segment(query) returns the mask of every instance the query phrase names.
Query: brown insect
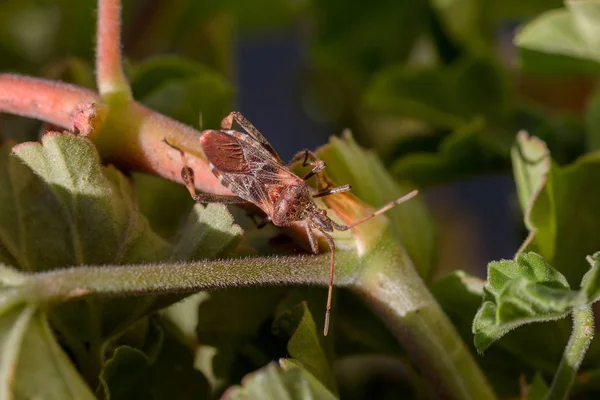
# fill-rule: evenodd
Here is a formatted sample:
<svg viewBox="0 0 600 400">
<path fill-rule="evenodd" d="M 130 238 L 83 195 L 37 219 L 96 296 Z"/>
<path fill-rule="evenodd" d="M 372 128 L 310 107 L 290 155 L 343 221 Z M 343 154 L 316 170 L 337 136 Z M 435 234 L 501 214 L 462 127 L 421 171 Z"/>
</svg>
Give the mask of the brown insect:
<svg viewBox="0 0 600 400">
<path fill-rule="evenodd" d="M 415 190 L 381 208 L 370 215 L 350 225 L 338 224 L 327 216 L 327 211 L 318 207 L 312 199 L 351 190 L 350 185 L 328 188 L 315 194 L 311 193 L 305 181 L 325 170 L 326 164 L 308 150 L 297 154 L 286 167 L 269 142 L 249 121 L 238 112 L 231 112 L 221 123 L 222 130 L 204 130 L 200 139 L 202 147 L 213 173 L 224 187 L 228 188 L 234 195 L 220 195 L 195 192 L 193 169 L 186 166 L 182 169 L 182 178 L 191 195 L 196 202 L 205 203 L 215 202 L 229 204 L 252 203 L 262 209 L 270 221 L 277 226 L 286 226 L 296 221 L 304 221 L 307 235 L 313 252 L 318 254 L 318 244 L 312 229 L 320 231 L 328 242 L 331 252 L 329 289 L 328 294 L 324 327 L 324 335 L 328 334 L 333 284 L 335 260 L 335 242 L 329 233 L 335 230 L 346 231 L 370 219 L 415 196 L 419 192 Z M 303 166 L 312 166 L 311 171 L 302 179 L 290 171 L 289 166 L 303 158 Z M 234 119 L 246 132 L 240 132 L 232 129 Z M 169 145 L 182 153 L 184 152 L 165 141 Z"/>
</svg>

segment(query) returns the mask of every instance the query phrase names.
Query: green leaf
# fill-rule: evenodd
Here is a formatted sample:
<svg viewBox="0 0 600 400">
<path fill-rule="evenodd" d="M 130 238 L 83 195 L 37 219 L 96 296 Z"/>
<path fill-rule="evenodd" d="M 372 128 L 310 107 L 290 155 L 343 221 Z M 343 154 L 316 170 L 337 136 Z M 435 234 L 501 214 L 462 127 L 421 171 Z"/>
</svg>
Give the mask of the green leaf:
<svg viewBox="0 0 600 400">
<path fill-rule="evenodd" d="M 483 17 L 483 4 L 475 0 L 433 0 L 432 6 L 439 16 L 444 26 L 451 36 L 459 42 L 470 47 L 474 50 L 484 48 L 487 42 L 490 38 L 489 32 L 486 32 Z"/>
<path fill-rule="evenodd" d="M 15 272 L 3 266 L 0 270 L 0 328 L 0 397 L 8 399 L 15 398 L 76 399 L 94 399 L 94 396 L 67 356 L 56 341 L 53 333 L 47 322 L 45 314 L 37 309 L 35 304 L 26 302 L 22 292 L 18 288 L 18 284 L 25 283 L 24 277 L 20 277 Z"/>
<path fill-rule="evenodd" d="M 571 291 L 564 276 L 548 265 L 540 255 L 533 253 L 522 253 L 517 255 L 514 261 L 505 260 L 497 262 L 493 262 L 488 265 L 488 283 L 485 288 L 486 292 L 484 300 L 473 321 L 473 332 L 475 336 L 475 345 L 478 351 L 482 352 L 492 343 L 511 330 L 525 324 L 564 318 L 575 308 L 586 306 L 594 300 L 590 295 L 600 294 L 598 284 L 598 270 L 599 266 L 595 258 L 592 268 L 584 279 L 581 291 Z"/>
<path fill-rule="evenodd" d="M 572 286 L 579 284 L 584 273 L 590 268 L 585 261 L 585 257 L 596 252 L 600 241 L 600 233 L 593 222 L 600 219 L 600 192 L 596 184 L 600 179 L 600 153 L 591 153 L 581 157 L 574 163 L 564 167 L 558 166 L 551 160 L 547 151 L 539 140 L 530 138 L 525 134 L 520 134 L 512 152 L 514 173 L 517 178 L 517 188 L 521 202 L 524 207 L 526 225 L 530 231 L 530 238 L 525 244 L 542 255 L 550 264 L 564 275 Z"/>
<path fill-rule="evenodd" d="M 337 392 L 336 384 L 322 342 L 323 338 L 321 332 L 317 328 L 314 320 L 306 302 L 303 302 L 291 309 L 279 314 L 275 322 L 275 329 L 279 329 L 286 333 L 290 338 L 287 347 L 288 353 L 292 357 L 291 362 L 296 363 L 304 368 L 327 388 L 333 393 Z"/>
<path fill-rule="evenodd" d="M 40 217 L 51 220 L 46 222 L 51 230 L 43 229 L 33 232 L 35 243 L 21 243 L 19 247 L 37 248 L 45 252 L 52 250 L 63 256 L 54 265 L 42 264 L 30 265 L 33 270 L 43 270 L 59 266 L 91 264 L 96 265 L 112 263 L 134 263 L 164 259 L 170 250 L 170 245 L 150 230 L 146 219 L 139 215 L 129 185 L 125 177 L 112 167 L 102 168 L 95 147 L 88 140 L 69 134 L 49 133 L 42 138 L 42 144 L 34 143 L 21 144 L 13 149 L 14 153 L 34 171 L 46 184 L 34 183 L 41 187 L 42 193 L 27 193 L 13 200 L 21 204 L 34 203 L 37 208 L 43 199 L 53 207 L 58 209 L 53 217 L 46 216 L 51 210 L 44 211 L 38 210 L 28 218 Z M 24 231 L 32 231 L 29 220 L 21 219 L 14 228 Z M 62 241 L 60 246 L 48 241 L 48 235 L 52 235 L 51 241 Z M 24 248 L 20 257 L 27 257 Z M 29 265 L 38 260 L 27 260 Z M 14 175 L 13 180 L 19 179 Z"/>
<path fill-rule="evenodd" d="M 206 379 L 193 366 L 193 356 L 188 347 L 178 341 L 168 330 L 164 332 L 164 328 L 155 321 L 152 325 L 151 332 L 143 349 L 138 349 L 128 346 L 121 346 L 116 349 L 112 357 L 106 362 L 100 378 L 106 398 L 115 399 L 161 399 L 166 398 L 175 399 L 208 398 L 208 387 Z"/>
<path fill-rule="evenodd" d="M 524 27 L 515 38 L 515 43 L 521 50 L 521 59 L 524 69 L 531 72 L 558 73 L 592 73 L 597 74 L 600 69 L 600 41 L 598 37 L 600 33 L 599 25 L 600 21 L 600 1 L 594 0 L 579 1 L 575 0 L 566 0 L 566 8 L 548 11 L 539 16 Z"/>
<path fill-rule="evenodd" d="M 489 118 L 503 115 L 506 111 L 509 93 L 506 77 L 494 60 L 483 58 L 468 58 L 446 68 L 418 68 L 402 65 L 386 69 L 377 74 L 366 89 L 363 102 L 368 109 L 418 119 L 437 127 L 458 129 L 476 117 L 485 117 Z"/>
<path fill-rule="evenodd" d="M 241 386 L 233 387 L 229 389 L 223 398 L 227 400 L 235 400 L 240 399 L 249 400 L 254 399 L 259 400 L 291 400 L 334 399 L 335 396 L 322 388 L 315 388 L 311 383 L 307 373 L 302 368 L 286 366 L 287 369 L 283 369 L 272 363 L 264 368 L 245 377 Z"/>
<path fill-rule="evenodd" d="M 228 114 L 232 105 L 234 90 L 230 83 L 221 75 L 201 64 L 184 59 L 173 57 L 163 57 L 151 59 L 145 62 L 137 68 L 132 77 L 131 82 L 134 97 L 149 107 L 189 125 L 197 127 L 200 120 L 205 127 L 218 127 L 222 118 Z"/>
<path fill-rule="evenodd" d="M 218 291 L 211 293 L 209 297 L 198 302 L 196 331 L 199 344 L 196 353 L 196 366 L 208 379 L 214 392 L 218 392 L 250 371 L 262 366 L 275 356 L 285 349 L 284 345 L 263 330 L 267 323 L 270 328 L 270 321 L 278 304 L 285 292 L 283 288 L 244 288 Z"/>
<path fill-rule="evenodd" d="M 479 173 L 483 170 L 498 170 L 504 163 L 504 151 L 485 135 L 485 127 L 481 120 L 477 119 L 460 127 L 442 141 L 438 152 L 414 152 L 400 158 L 392 164 L 391 170 L 398 179 L 412 181 L 422 186 L 426 186 L 448 181 L 463 179 Z"/>
<path fill-rule="evenodd" d="M 322 0 L 312 0 L 311 3 L 318 27 L 314 41 L 314 46 L 318 65 L 331 69 L 336 78 L 346 82 L 360 82 L 374 72 L 384 67 L 405 61 L 409 56 L 418 35 L 424 31 L 429 12 L 427 4 L 417 0 L 399 2 L 388 0 L 376 0 L 368 3 L 360 2 L 351 3 Z"/>
<path fill-rule="evenodd" d="M 591 303 L 596 301 L 600 296 L 600 252 L 588 257 L 588 261 L 591 266 L 590 270 L 585 274 L 582 280 L 581 287 L 581 291 L 582 295 L 586 300 L 586 302 Z"/>
<path fill-rule="evenodd" d="M 184 226 L 180 231 L 171 256 L 171 260 L 197 260 L 205 258 L 210 258 L 225 254 L 232 250 L 239 242 L 243 233 L 242 229 L 237 225 L 235 225 L 232 217 L 227 208 L 220 204 L 211 203 L 205 206 L 198 204 L 195 205 Z"/>
<path fill-rule="evenodd" d="M 543 141 L 538 138 L 534 137 L 529 138 L 526 132 L 520 131 L 517 137 L 517 144 L 511 150 L 511 154 L 513 166 L 513 174 L 516 182 L 518 195 L 521 207 L 525 215 L 525 223 L 530 230 L 533 229 L 530 219 L 530 212 L 535 199 L 543 188 L 550 165 L 549 151 Z"/>
<path fill-rule="evenodd" d="M 549 388 L 547 384 L 540 373 L 536 373 L 531 383 L 528 388 L 527 400 L 542 400 L 546 399 L 547 393 L 548 395 Z"/>
<path fill-rule="evenodd" d="M 140 173 L 132 173 L 133 184 L 133 188 L 140 212 L 147 218 L 153 230 L 165 238 L 172 238 L 176 236 L 178 230 L 189 215 L 194 204 L 187 189 L 182 185 L 157 176 Z M 152 196 L 147 194 L 152 192 Z"/>
<path fill-rule="evenodd" d="M 361 149 L 347 132 L 342 139 L 332 138 L 330 144 L 320 148 L 317 155 L 327 162 L 327 174 L 338 184 L 351 184 L 353 193 L 371 206 L 379 207 L 409 192 L 409 185 L 401 185 L 393 180 L 380 161 L 373 153 Z M 428 277 L 435 262 L 435 234 L 431 217 L 422 201 L 416 197 L 393 209 L 386 213 L 391 222 L 392 231 L 405 248 L 422 277 Z"/>
</svg>

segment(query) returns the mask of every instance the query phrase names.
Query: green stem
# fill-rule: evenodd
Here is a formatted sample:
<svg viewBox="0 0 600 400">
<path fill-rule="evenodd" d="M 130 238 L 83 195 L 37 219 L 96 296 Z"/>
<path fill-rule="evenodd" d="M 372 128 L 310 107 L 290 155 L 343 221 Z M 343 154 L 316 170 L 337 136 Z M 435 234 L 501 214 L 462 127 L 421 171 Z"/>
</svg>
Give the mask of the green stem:
<svg viewBox="0 0 600 400">
<path fill-rule="evenodd" d="M 126 295 L 170 293 L 192 293 L 204 290 L 232 287 L 269 285 L 327 285 L 329 278 L 329 254 L 324 254 L 319 256 L 290 256 L 258 257 L 169 264 L 157 264 L 114 266 L 86 266 L 54 270 L 30 275 L 32 292 L 38 301 L 49 304 L 97 294 L 106 295 Z M 346 265 L 352 265 L 351 271 L 356 269 L 357 259 L 355 253 L 339 251 L 338 260 Z M 347 286 L 354 280 L 353 275 L 349 273 L 337 273 L 335 283 L 339 286 Z"/>
<path fill-rule="evenodd" d="M 364 258 L 363 272 L 351 286 L 385 321 L 414 360 L 436 388 L 440 398 L 466 399 L 495 399 L 495 395 L 472 355 L 449 320 L 431 294 L 405 254 L 388 238 L 382 240 L 376 249 Z"/>
<path fill-rule="evenodd" d="M 547 396 L 546 400 L 558 400 L 567 399 L 579 368 L 591 341 L 594 335 L 594 318 L 591 306 L 581 309 L 575 309 L 573 312 L 573 331 L 562 358 Z"/>
</svg>

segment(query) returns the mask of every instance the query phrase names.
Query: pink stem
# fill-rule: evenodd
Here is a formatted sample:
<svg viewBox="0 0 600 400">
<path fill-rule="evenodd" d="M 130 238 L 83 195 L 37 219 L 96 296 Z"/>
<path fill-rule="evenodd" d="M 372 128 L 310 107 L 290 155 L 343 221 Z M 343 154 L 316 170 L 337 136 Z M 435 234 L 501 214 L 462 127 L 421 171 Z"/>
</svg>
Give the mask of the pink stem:
<svg viewBox="0 0 600 400">
<path fill-rule="evenodd" d="M 98 94 L 92 91 L 68 84 L 29 77 L 9 74 L 0 74 L 0 112 L 4 112 L 41 120 L 72 130 L 73 128 L 72 114 L 80 104 L 90 104 L 100 101 Z"/>
<path fill-rule="evenodd" d="M 96 61 L 96 75 L 98 90 L 103 95 L 110 93 L 125 93 L 130 99 L 131 91 L 128 82 L 122 69 L 121 58 L 120 25 L 120 19 L 121 7 L 120 0 L 99 0 L 98 5 L 97 30 Z"/>
</svg>

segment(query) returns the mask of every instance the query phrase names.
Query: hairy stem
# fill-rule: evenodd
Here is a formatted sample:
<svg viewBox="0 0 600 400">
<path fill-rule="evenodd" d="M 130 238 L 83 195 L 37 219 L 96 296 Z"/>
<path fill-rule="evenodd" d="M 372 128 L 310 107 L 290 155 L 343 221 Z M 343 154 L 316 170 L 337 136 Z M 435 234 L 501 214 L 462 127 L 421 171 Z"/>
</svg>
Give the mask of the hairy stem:
<svg viewBox="0 0 600 400">
<path fill-rule="evenodd" d="M 594 318 L 591 306 L 581 309 L 577 309 L 573 311 L 573 331 L 558 368 L 547 396 L 547 400 L 560 400 L 567 399 L 579 368 L 594 335 Z"/>
<path fill-rule="evenodd" d="M 382 240 L 379 251 L 372 251 L 363 261 L 362 274 L 358 276 L 352 287 L 385 321 L 422 371 L 426 374 L 441 398 L 464 399 L 494 399 L 495 395 L 468 349 L 419 276 L 406 255 L 399 247 L 388 238 Z"/>
<path fill-rule="evenodd" d="M 270 285 L 304 285 L 308 284 L 327 285 L 329 276 L 329 254 L 317 256 L 285 256 L 242 258 L 222 260 L 211 260 L 189 263 L 112 266 L 88 266 L 54 270 L 30 275 L 32 282 L 31 288 L 36 298 L 44 303 L 55 303 L 92 295 L 136 295 L 152 293 L 191 293 L 199 291 L 231 287 Z M 349 252 L 340 252 L 337 258 L 347 265 L 357 265 L 356 256 Z M 336 276 L 336 283 L 340 286 L 348 286 L 352 281 L 352 275 L 343 273 Z"/>
<path fill-rule="evenodd" d="M 120 0 L 99 0 L 98 5 L 97 30 L 96 61 L 96 75 L 98 90 L 103 97 L 117 94 L 128 99 L 131 99 L 131 89 L 123 71 L 121 61 L 120 22 L 121 4 Z"/>
<path fill-rule="evenodd" d="M 10 74 L 0 74 L 0 113 L 9 113 L 37 119 L 72 130 L 73 126 L 72 115 L 81 104 L 89 104 L 98 102 L 100 98 L 95 92 L 69 84 Z"/>
</svg>

